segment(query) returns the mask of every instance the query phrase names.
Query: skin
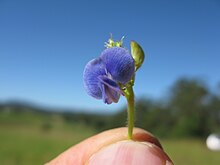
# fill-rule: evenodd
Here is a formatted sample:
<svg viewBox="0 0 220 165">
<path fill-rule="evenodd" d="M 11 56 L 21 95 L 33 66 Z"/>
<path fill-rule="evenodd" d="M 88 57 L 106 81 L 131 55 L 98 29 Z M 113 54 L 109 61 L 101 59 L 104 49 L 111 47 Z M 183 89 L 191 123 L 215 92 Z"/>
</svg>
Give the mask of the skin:
<svg viewBox="0 0 220 165">
<path fill-rule="evenodd" d="M 78 165 L 93 164 L 98 165 L 103 163 L 107 165 L 114 164 L 128 165 L 143 164 L 159 165 L 168 164 L 173 164 L 171 160 L 163 150 L 161 145 L 157 139 L 153 135 L 148 132 L 144 130 L 139 128 L 135 128 L 133 134 L 133 140 L 127 140 L 127 127 L 118 128 L 106 131 L 91 137 L 70 148 L 64 152 L 59 155 L 48 163 L 45 165 Z"/>
</svg>

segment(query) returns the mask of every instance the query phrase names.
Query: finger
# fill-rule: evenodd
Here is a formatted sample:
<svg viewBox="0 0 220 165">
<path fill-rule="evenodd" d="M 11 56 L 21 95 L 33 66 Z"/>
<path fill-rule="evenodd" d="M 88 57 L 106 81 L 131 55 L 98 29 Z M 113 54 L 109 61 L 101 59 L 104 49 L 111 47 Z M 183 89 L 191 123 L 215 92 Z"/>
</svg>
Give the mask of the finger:
<svg viewBox="0 0 220 165">
<path fill-rule="evenodd" d="M 69 164 L 73 164 L 79 165 L 83 164 L 95 153 L 101 149 L 106 146 L 108 146 L 119 141 L 127 140 L 127 128 L 125 127 L 123 128 L 119 128 L 106 131 L 87 139 L 80 143 L 72 147 L 57 157 L 49 163 L 48 162 L 49 165 L 64 164 L 68 165 Z M 162 148 L 159 142 L 153 135 L 148 132 L 144 130 L 139 128 L 135 128 L 134 130 L 133 137 L 133 141 L 148 142 L 152 144 L 153 144 L 162 150 Z"/>
<path fill-rule="evenodd" d="M 129 140 L 124 140 L 126 141 L 120 141 L 110 145 L 104 147 L 96 153 L 90 158 L 86 164 L 93 165 L 116 165 L 114 164 L 121 165 L 140 165 L 138 164 L 147 165 L 172 165 L 171 161 L 167 158 L 166 154 L 158 147 L 151 143 L 144 142 L 137 142 Z"/>
</svg>

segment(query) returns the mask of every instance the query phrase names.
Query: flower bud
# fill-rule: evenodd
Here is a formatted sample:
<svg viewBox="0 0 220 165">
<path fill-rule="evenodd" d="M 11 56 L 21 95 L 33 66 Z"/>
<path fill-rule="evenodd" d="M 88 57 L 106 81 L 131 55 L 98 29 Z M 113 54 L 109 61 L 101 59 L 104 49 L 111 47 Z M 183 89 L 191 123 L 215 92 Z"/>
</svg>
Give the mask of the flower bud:
<svg viewBox="0 0 220 165">
<path fill-rule="evenodd" d="M 140 45 L 134 41 L 131 41 L 130 45 L 131 47 L 131 54 L 135 62 L 135 71 L 137 71 L 141 66 L 144 61 L 145 56 L 144 53 L 144 52 Z"/>
</svg>

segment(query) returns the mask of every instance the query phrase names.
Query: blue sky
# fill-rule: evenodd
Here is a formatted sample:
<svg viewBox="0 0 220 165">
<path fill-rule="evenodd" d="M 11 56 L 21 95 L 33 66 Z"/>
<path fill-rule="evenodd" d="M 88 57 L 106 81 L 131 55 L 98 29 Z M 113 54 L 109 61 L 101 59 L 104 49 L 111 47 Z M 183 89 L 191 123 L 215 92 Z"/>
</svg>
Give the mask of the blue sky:
<svg viewBox="0 0 220 165">
<path fill-rule="evenodd" d="M 106 109 L 106 111 L 116 111 L 126 104 L 123 97 L 118 104 L 106 105 L 100 100 L 96 100 L 87 95 L 83 88 L 82 75 L 85 66 L 88 61 L 98 56 L 104 48 L 104 43 L 109 38 L 109 34 L 112 33 L 114 38 L 119 39 L 125 34 L 125 47 L 129 48 L 129 44 L 130 40 L 135 40 L 141 44 L 146 54 L 146 60 L 143 66 L 137 74 L 135 87 L 134 89 L 137 97 L 143 96 L 156 98 L 166 95 L 169 87 L 173 84 L 175 80 L 182 76 L 199 77 L 205 80 L 211 88 L 215 88 L 220 79 L 220 2 L 217 0 L 187 0 L 183 1 L 159 0 L 149 1 L 143 0 L 131 1 L 127 0 L 125 1 L 83 0 L 79 1 L 65 0 L 61 1 L 51 0 L 42 0 L 34 1 L 22 0 L 18 1 L 14 0 L 0 0 L 0 101 L 14 100 L 17 99 L 32 102 L 41 105 L 56 107 L 81 108 L 85 108 L 92 112 L 102 109 Z"/>
</svg>

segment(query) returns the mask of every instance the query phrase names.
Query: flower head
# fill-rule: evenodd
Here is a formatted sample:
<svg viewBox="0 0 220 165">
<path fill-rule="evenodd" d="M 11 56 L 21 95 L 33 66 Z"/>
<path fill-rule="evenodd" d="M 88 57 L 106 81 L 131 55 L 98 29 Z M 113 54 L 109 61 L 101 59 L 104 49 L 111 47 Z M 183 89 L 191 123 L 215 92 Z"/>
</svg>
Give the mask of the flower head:
<svg viewBox="0 0 220 165">
<path fill-rule="evenodd" d="M 131 55 L 128 50 L 122 47 L 124 37 L 119 41 L 114 41 L 111 37 L 105 45 L 107 49 L 104 50 L 99 57 L 88 62 L 86 66 L 83 74 L 84 86 L 88 94 L 93 97 L 97 99 L 103 99 L 104 103 L 110 104 L 114 102 L 117 103 L 120 97 L 120 95 L 124 95 L 127 101 L 128 105 L 128 139 L 132 139 L 134 123 L 134 114 L 135 108 L 133 87 L 135 79 L 135 75 L 136 71 L 140 68 L 144 60 L 144 52 L 140 45 L 134 41 L 131 42 Z"/>
<path fill-rule="evenodd" d="M 110 104 L 113 102 L 117 103 L 120 97 L 123 93 L 120 88 L 119 84 L 125 85 L 127 83 L 133 78 L 135 70 L 135 65 L 134 60 L 129 52 L 125 48 L 119 47 L 112 47 L 105 49 L 98 58 L 92 60 L 86 65 L 83 76 L 84 84 L 86 90 L 88 94 L 97 99 L 103 99 L 104 103 Z"/>
</svg>

